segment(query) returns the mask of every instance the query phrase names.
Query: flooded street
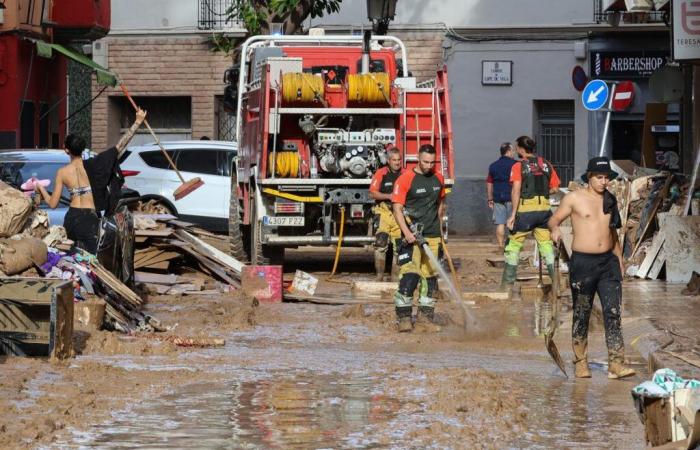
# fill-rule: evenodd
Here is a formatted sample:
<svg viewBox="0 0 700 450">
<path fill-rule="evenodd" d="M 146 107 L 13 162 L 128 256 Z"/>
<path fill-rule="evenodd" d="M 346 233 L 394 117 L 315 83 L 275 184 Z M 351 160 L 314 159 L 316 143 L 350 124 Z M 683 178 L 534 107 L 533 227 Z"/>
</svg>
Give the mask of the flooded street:
<svg viewBox="0 0 700 450">
<path fill-rule="evenodd" d="M 233 326 L 230 332 L 211 332 L 226 339 L 226 347 L 161 355 L 120 354 L 80 357 L 74 365 L 90 359 L 129 370 L 136 368 L 159 372 L 162 382 L 173 371 L 196 371 L 196 382 L 181 377 L 159 396 L 139 398 L 100 423 L 77 427 L 43 448 L 221 448 L 643 448 L 643 427 L 636 416 L 629 391 L 641 378 L 624 381 L 609 381 L 606 376 L 606 358 L 600 326 L 594 326 L 591 342 L 592 380 L 566 379 L 547 355 L 541 335 L 547 308 L 518 298 L 507 301 L 483 300 L 469 307 L 477 323 L 464 333 L 460 308 L 453 304 L 441 304 L 438 309 L 442 330 L 438 333 L 396 334 L 392 305 L 334 306 L 288 303 L 255 307 L 253 325 Z M 164 319 L 188 327 L 201 320 L 181 315 L 183 310 L 211 311 L 210 299 L 162 299 L 152 304 Z M 555 339 L 571 373 L 571 356 L 566 320 Z"/>
</svg>

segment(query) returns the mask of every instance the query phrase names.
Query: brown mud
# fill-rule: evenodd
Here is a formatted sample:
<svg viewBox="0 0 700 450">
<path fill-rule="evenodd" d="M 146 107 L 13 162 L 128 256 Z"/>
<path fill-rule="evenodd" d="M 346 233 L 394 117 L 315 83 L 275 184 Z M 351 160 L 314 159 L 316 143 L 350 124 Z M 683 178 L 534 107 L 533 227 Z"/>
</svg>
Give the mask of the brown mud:
<svg viewBox="0 0 700 450">
<path fill-rule="evenodd" d="M 226 339 L 226 347 L 206 349 L 180 348 L 170 343 L 100 331 L 76 330 L 76 359 L 65 362 L 10 358 L 0 360 L 0 448 L 430 448 L 516 448 L 595 447 L 640 448 L 643 444 L 643 434 L 628 391 L 639 380 L 608 382 L 604 367 L 593 365 L 594 377 L 581 383 L 562 377 L 543 348 L 541 306 L 515 298 L 507 301 L 477 299 L 470 309 L 478 321 L 465 329 L 460 305 L 439 301 L 436 312 L 437 333 L 397 333 L 394 306 L 370 300 L 364 305 L 333 306 L 298 303 L 261 304 L 247 296 L 224 294 L 217 296 L 150 296 L 147 309 L 180 336 Z M 308 271 L 324 281 L 333 253 L 292 252 L 286 278 L 297 268 Z M 371 279 L 370 252 L 351 251 L 342 261 L 338 281 Z M 486 267 L 483 289 L 490 288 L 495 271 L 484 262 L 490 247 L 479 242 L 485 259 L 464 258 L 460 275 L 480 278 L 479 270 Z M 592 360 L 600 360 L 604 354 L 603 335 L 595 328 L 590 343 Z M 348 284 L 321 282 L 319 294 L 349 295 Z M 555 337 L 565 360 L 571 360 L 566 329 Z M 456 245 L 451 251 L 454 258 L 464 249 Z"/>
</svg>

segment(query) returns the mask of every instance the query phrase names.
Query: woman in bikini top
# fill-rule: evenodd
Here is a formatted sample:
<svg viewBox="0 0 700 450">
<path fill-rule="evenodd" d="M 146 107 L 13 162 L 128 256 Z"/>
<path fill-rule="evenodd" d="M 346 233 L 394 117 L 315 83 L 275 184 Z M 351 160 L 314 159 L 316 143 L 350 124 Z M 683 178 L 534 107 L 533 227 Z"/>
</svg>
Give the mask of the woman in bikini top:
<svg viewBox="0 0 700 450">
<path fill-rule="evenodd" d="M 69 134 L 66 138 L 65 145 L 65 151 L 71 158 L 70 163 L 60 168 L 57 172 L 55 182 L 53 186 L 53 191 L 50 195 L 40 183 L 36 183 L 36 188 L 50 208 L 56 208 L 60 201 L 63 188 L 66 187 L 70 195 L 70 207 L 64 218 L 63 226 L 69 239 L 73 240 L 76 245 L 94 254 L 97 249 L 97 237 L 99 220 L 95 210 L 95 205 L 88 177 L 83 165 L 82 154 L 85 148 L 85 141 L 78 136 Z"/>
</svg>

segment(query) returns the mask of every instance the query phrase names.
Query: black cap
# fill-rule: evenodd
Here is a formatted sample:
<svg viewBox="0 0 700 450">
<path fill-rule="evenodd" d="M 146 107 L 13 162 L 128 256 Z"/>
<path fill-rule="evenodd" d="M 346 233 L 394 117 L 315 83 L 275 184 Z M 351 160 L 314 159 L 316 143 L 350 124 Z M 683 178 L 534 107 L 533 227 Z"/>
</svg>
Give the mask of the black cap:
<svg viewBox="0 0 700 450">
<path fill-rule="evenodd" d="M 581 179 L 584 183 L 588 183 L 588 173 L 602 173 L 607 174 L 611 181 L 615 179 L 619 174 L 611 169 L 610 160 L 606 157 L 593 157 L 588 162 L 588 167 L 585 173 L 581 175 Z"/>
</svg>

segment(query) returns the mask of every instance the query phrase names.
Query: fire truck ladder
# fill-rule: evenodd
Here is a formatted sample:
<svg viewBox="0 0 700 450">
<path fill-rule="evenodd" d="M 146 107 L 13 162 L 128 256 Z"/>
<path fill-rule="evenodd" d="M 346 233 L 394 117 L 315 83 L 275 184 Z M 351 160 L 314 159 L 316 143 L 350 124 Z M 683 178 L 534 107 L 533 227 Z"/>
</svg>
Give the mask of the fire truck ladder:
<svg viewBox="0 0 700 450">
<path fill-rule="evenodd" d="M 435 146 L 435 138 L 434 127 L 436 118 L 435 103 L 435 89 L 428 87 L 418 87 L 414 89 L 408 89 L 403 91 L 403 113 L 402 122 L 405 128 L 403 139 L 404 166 L 409 161 L 417 162 L 418 156 L 418 150 L 423 143 L 429 143 Z M 421 129 L 421 118 L 427 118 L 427 112 L 430 112 L 430 128 L 425 128 Z M 431 106 L 422 106 L 426 103 L 424 97 L 428 95 L 432 96 L 430 102 Z M 409 119 L 413 119 L 414 123 L 414 127 L 409 130 Z M 408 146 L 409 138 L 411 141 L 415 140 L 415 146 Z M 416 99 L 415 103 L 417 103 L 421 106 L 414 106 L 414 99 Z M 426 142 L 422 142 L 422 137 L 426 137 Z M 421 102 L 417 99 L 424 100 Z"/>
</svg>

